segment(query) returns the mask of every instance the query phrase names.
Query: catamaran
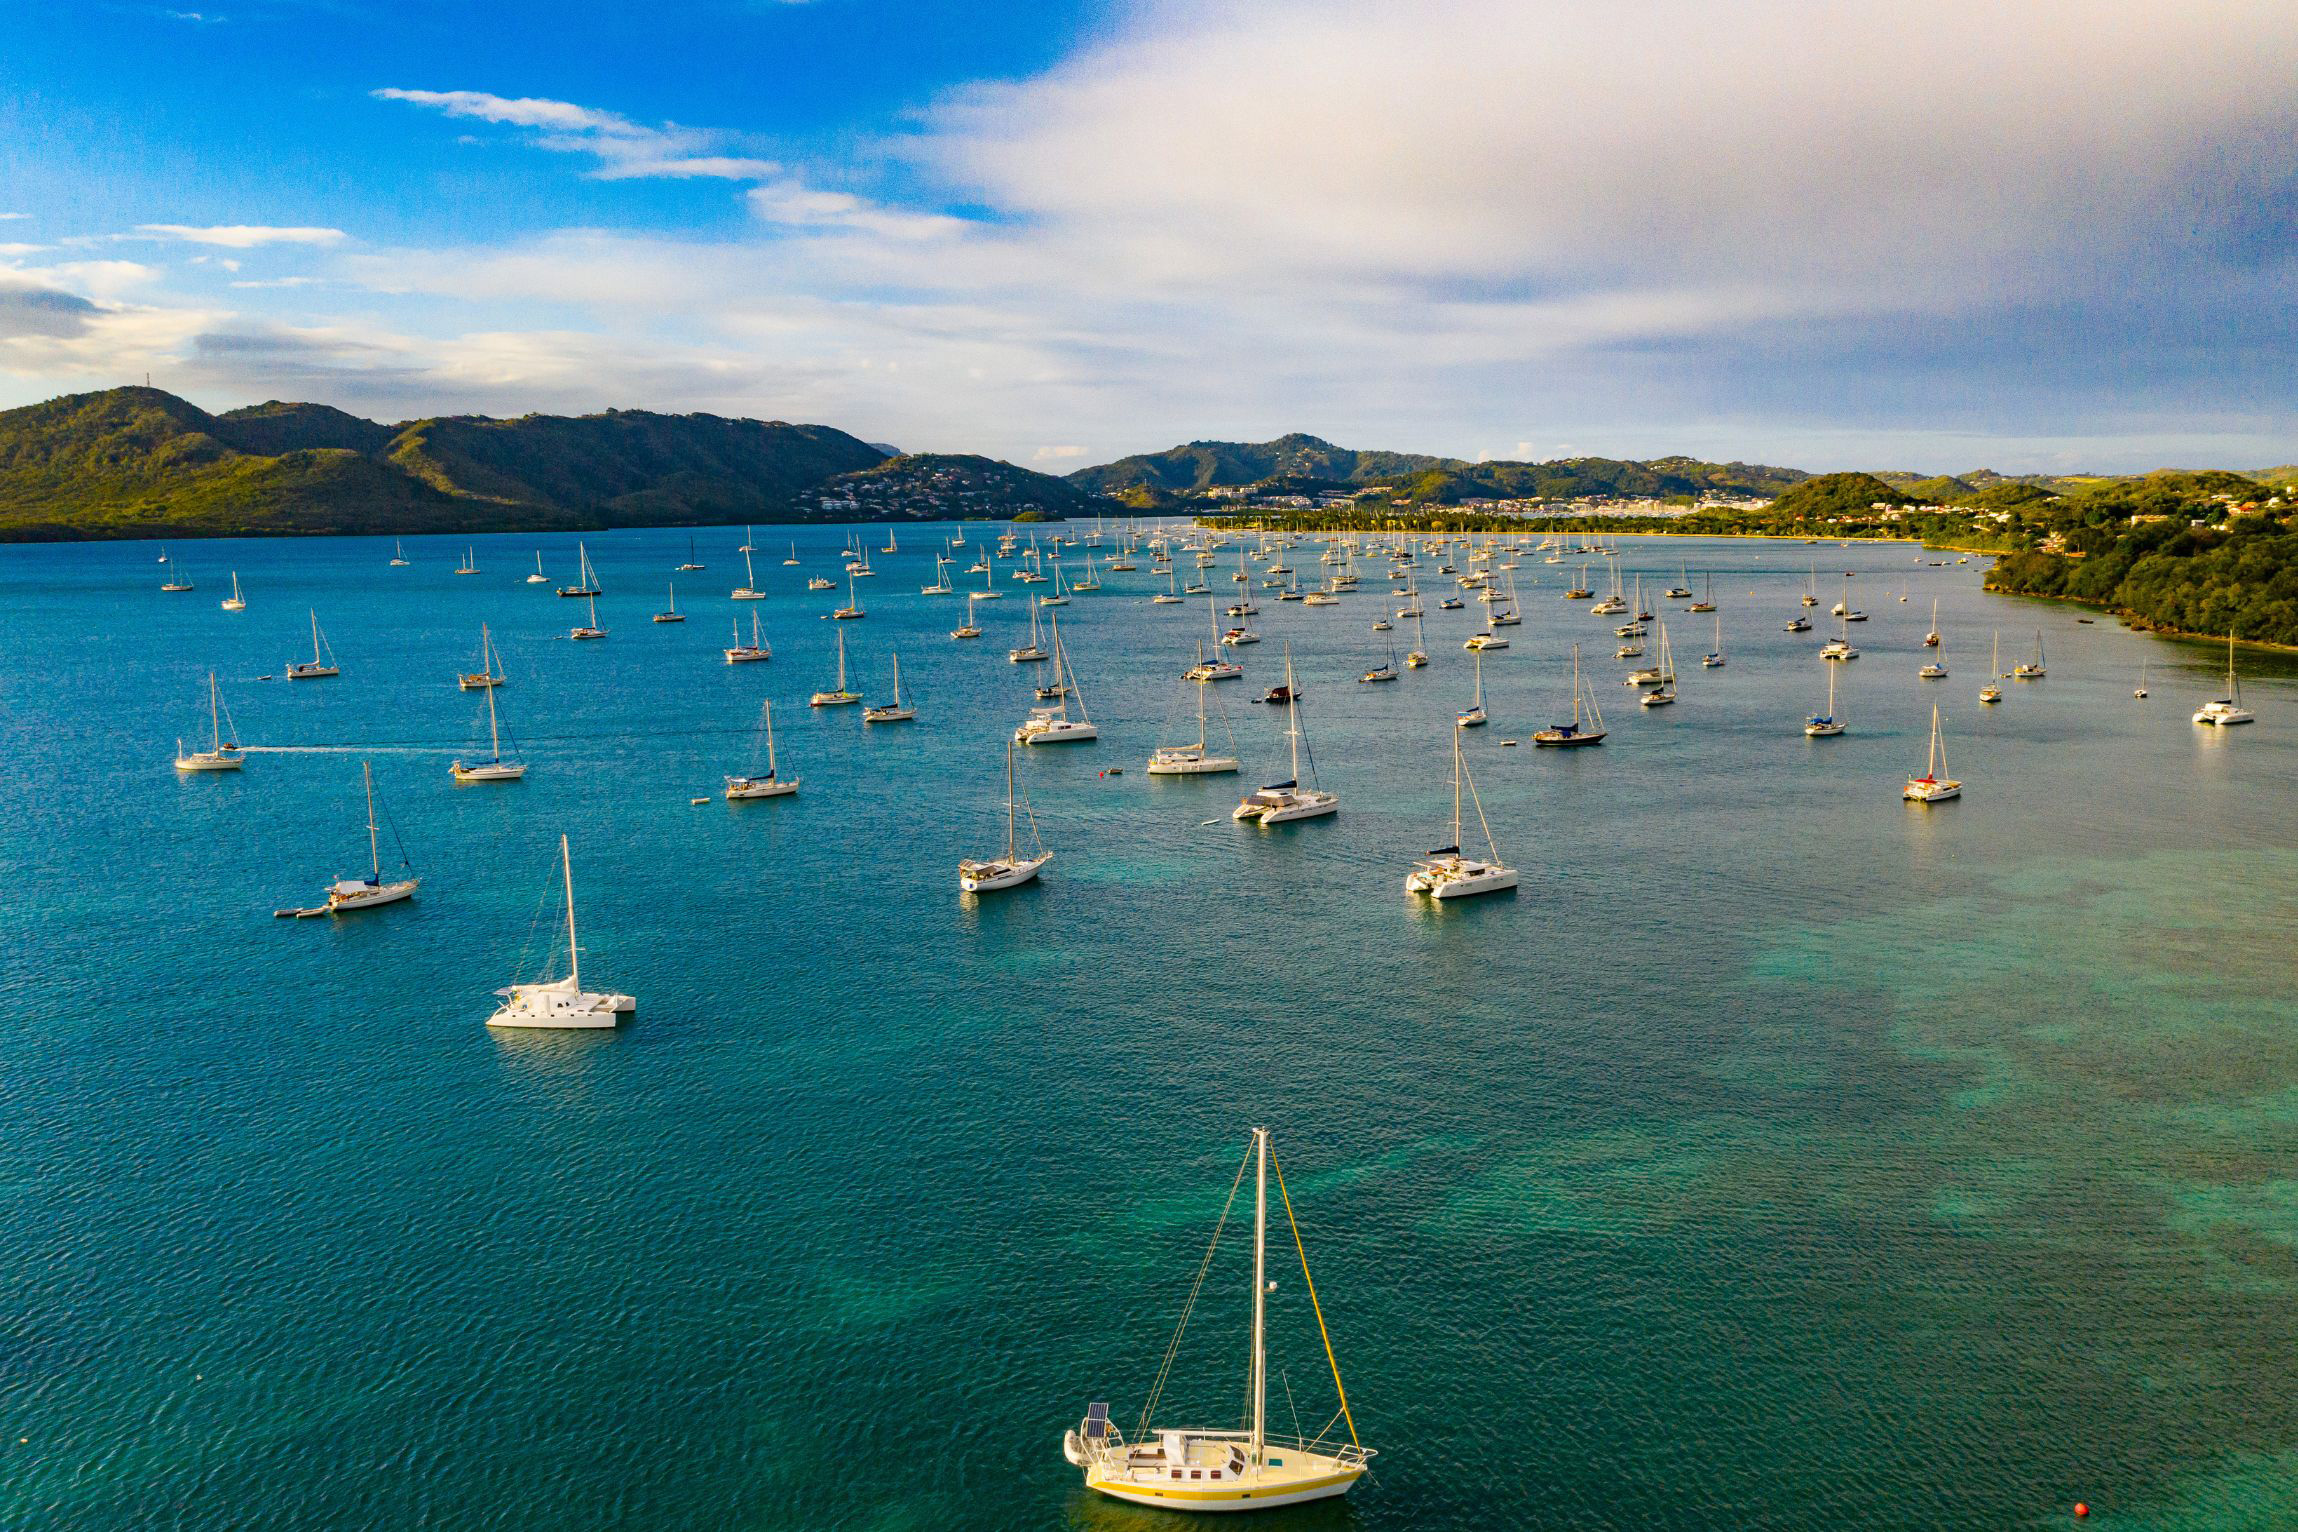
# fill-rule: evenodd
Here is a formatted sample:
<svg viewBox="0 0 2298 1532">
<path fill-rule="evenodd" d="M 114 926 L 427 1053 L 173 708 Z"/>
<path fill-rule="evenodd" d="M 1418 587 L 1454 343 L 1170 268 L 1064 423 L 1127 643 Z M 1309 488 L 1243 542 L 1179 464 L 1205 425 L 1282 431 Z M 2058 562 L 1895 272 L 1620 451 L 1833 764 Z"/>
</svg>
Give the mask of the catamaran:
<svg viewBox="0 0 2298 1532">
<path fill-rule="evenodd" d="M 733 626 L 733 642 L 723 650 L 725 662 L 730 665 L 771 660 L 772 649 L 763 641 L 759 631 L 757 613 L 753 609 L 751 635 L 748 643 L 743 643 L 738 619 Z"/>
<path fill-rule="evenodd" d="M 810 706 L 819 707 L 859 704 L 862 700 L 860 694 L 847 689 L 846 648 L 842 630 L 836 630 L 837 682 L 833 690 L 815 692 L 810 699 Z"/>
<path fill-rule="evenodd" d="M 314 647 L 313 656 L 309 662 L 287 662 L 284 672 L 288 680 L 337 677 L 340 673 L 331 651 L 321 632 L 313 609 L 310 615 Z"/>
<path fill-rule="evenodd" d="M 179 772 L 235 771 L 242 769 L 244 757 L 239 746 L 223 740 L 220 719 L 229 713 L 221 707 L 216 675 L 210 671 L 211 743 L 209 750 L 186 752 L 179 737 L 174 764 Z"/>
<path fill-rule="evenodd" d="M 1200 685 L 1194 687 L 1199 725 L 1197 741 L 1192 744 L 1159 746 L 1153 752 L 1146 766 L 1148 775 L 1194 775 L 1235 773 L 1239 768 L 1239 761 L 1234 755 L 1224 756 L 1210 753 L 1207 738 L 1207 687 Z M 1224 708 L 1224 730 L 1229 731 L 1228 719 Z M 1231 730 L 1231 750 L 1235 747 Z"/>
<path fill-rule="evenodd" d="M 485 693 L 490 734 L 490 754 L 485 760 L 467 763 L 459 759 L 451 763 L 451 777 L 457 783 L 513 781 L 523 778 L 527 768 L 523 762 L 507 759 L 503 756 L 501 734 L 495 692 L 502 677 L 497 676 L 494 683 L 481 688 Z M 490 642 L 483 627 L 482 644 L 482 665 L 486 664 L 486 654 Z"/>
<path fill-rule="evenodd" d="M 1266 786 L 1244 798 L 1231 815 L 1234 820 L 1256 820 L 1264 826 L 1330 815 L 1338 811 L 1337 795 L 1316 786 L 1300 786 L 1302 729 L 1299 720 L 1300 695 L 1294 679 L 1288 644 L 1285 649 L 1287 733 L 1291 749 L 1291 775 L 1287 780 Z M 1311 776 L 1314 781 L 1313 754 L 1310 761 Z"/>
<path fill-rule="evenodd" d="M 800 782 L 798 778 L 782 779 L 778 774 L 771 716 L 771 702 L 769 698 L 762 703 L 760 726 L 766 758 L 766 770 L 762 776 L 755 773 L 725 778 L 724 794 L 729 802 L 792 795 L 799 790 Z"/>
<path fill-rule="evenodd" d="M 635 999 L 627 994 L 583 991 L 581 984 L 568 837 L 561 835 L 562 869 L 567 910 L 567 941 L 569 974 L 564 979 L 511 986 L 496 992 L 505 1002 L 488 1020 L 487 1026 L 510 1028 L 563 1029 L 602 1029 L 616 1026 L 621 1016 L 635 1012 Z"/>
<path fill-rule="evenodd" d="M 1248 1165 L 1255 1167 L 1252 1328 L 1248 1378 L 1248 1424 L 1244 1429 L 1155 1428 L 1151 1426 L 1195 1299 L 1194 1289 L 1142 1413 L 1138 1443 L 1129 1445 L 1110 1418 L 1107 1402 L 1092 1402 L 1079 1425 L 1065 1433 L 1062 1450 L 1068 1463 L 1082 1470 L 1084 1487 L 1112 1499 L 1178 1512 L 1257 1511 L 1345 1495 L 1366 1471 L 1374 1451 L 1359 1442 L 1282 1176 L 1269 1145 L 1269 1130 L 1256 1128 L 1199 1273 L 1207 1271 Z M 1280 1197 L 1301 1261 L 1304 1288 L 1326 1349 L 1340 1403 L 1336 1419 L 1347 1424 L 1348 1442 L 1271 1435 L 1266 1428 L 1266 1304 L 1273 1283 L 1267 1272 L 1268 1176 L 1275 1167 Z"/>
<path fill-rule="evenodd" d="M 1007 834 L 1002 855 L 989 859 L 963 859 L 958 866 L 958 881 L 962 893 L 975 894 L 1012 888 L 1036 879 L 1042 867 L 1052 859 L 1052 853 L 1045 850 L 1038 836 L 1033 814 L 1029 818 L 1034 855 L 1023 855 L 1019 846 L 1013 744 L 1006 745 L 1006 784 Z"/>
<path fill-rule="evenodd" d="M 1927 770 L 1923 777 L 1909 777 L 1902 795 L 1905 800 L 1930 804 L 1960 797 L 1962 782 L 1948 776 L 1938 707 L 1934 705 Z"/>
<path fill-rule="evenodd" d="M 2235 669 L 2235 636 L 2230 628 L 2228 643 L 2228 658 L 2225 695 L 2208 701 L 2191 716 L 2194 724 L 2218 727 L 2229 727 L 2254 722 L 2255 714 L 2241 704 Z M 2143 684 L 2138 694 L 2144 696 Z"/>
<path fill-rule="evenodd" d="M 1828 679 L 1828 703 L 1825 713 L 1808 716 L 1803 732 L 1809 737 L 1829 737 L 1842 735 L 1847 727 L 1836 713 L 1836 666 L 1823 667 L 1826 671 Z"/>
<path fill-rule="evenodd" d="M 507 677 L 499 668 L 499 655 L 493 648 L 488 627 L 483 622 L 481 652 L 479 656 L 481 663 L 478 672 L 458 673 L 458 688 L 465 691 L 486 689 L 502 685 Z"/>
<path fill-rule="evenodd" d="M 236 572 L 231 573 L 232 595 L 220 602 L 221 609 L 228 612 L 237 612 L 246 610 L 247 603 L 242 595 Z"/>
<path fill-rule="evenodd" d="M 1042 704 L 1032 708 L 1030 715 L 1014 730 L 1013 743 L 1028 745 L 1040 745 L 1087 742 L 1098 738 L 1098 728 L 1088 718 L 1072 662 L 1068 661 L 1056 617 L 1052 623 L 1051 641 L 1054 647 L 1058 695 L 1050 707 Z M 1076 717 L 1070 717 L 1070 704 L 1076 702 Z"/>
<path fill-rule="evenodd" d="M 915 720 L 916 708 L 904 702 L 901 690 L 901 679 L 898 650 L 891 655 L 893 686 L 893 697 L 891 703 L 864 707 L 862 718 L 865 724 L 890 723 Z"/>
<path fill-rule="evenodd" d="M 1594 694 L 1583 691 L 1579 645 L 1573 647 L 1572 721 L 1534 732 L 1533 743 L 1540 747 L 1579 747 L 1600 744 L 1607 734 Z"/>
<path fill-rule="evenodd" d="M 1404 880 L 1407 893 L 1422 894 L 1441 900 L 1467 897 L 1515 888 L 1518 882 L 1517 870 L 1502 863 L 1466 764 L 1459 729 L 1453 735 L 1453 762 L 1454 810 L 1449 843 L 1426 854 Z M 1469 804 L 1474 806 L 1487 848 L 1485 857 L 1473 857 L 1462 851 L 1464 791 Z"/>
<path fill-rule="evenodd" d="M 653 615 L 652 621 L 659 624 L 670 623 L 683 623 L 686 619 L 686 614 L 680 613 L 675 607 L 675 581 L 668 582 L 668 605 L 666 609 Z"/>
<path fill-rule="evenodd" d="M 1456 728 L 1461 729 L 1484 726 L 1488 721 L 1488 716 L 1482 700 L 1481 685 L 1481 649 L 1476 653 L 1474 690 L 1471 705 L 1456 714 Z"/>
<path fill-rule="evenodd" d="M 371 873 L 368 879 L 341 879 L 330 885 L 324 903 L 315 907 L 274 911 L 279 917 L 302 918 L 338 914 L 410 899 L 418 887 L 419 879 L 411 876 L 387 882 L 381 878 L 378 834 L 371 766 L 363 761 L 362 766 L 367 802 L 367 827 L 370 839 Z M 402 870 L 407 866 L 404 846 L 401 846 Z"/>
<path fill-rule="evenodd" d="M 558 588 L 557 593 L 561 598 L 592 598 L 604 592 L 587 557 L 587 546 L 578 542 L 578 579 L 574 585 Z"/>
</svg>

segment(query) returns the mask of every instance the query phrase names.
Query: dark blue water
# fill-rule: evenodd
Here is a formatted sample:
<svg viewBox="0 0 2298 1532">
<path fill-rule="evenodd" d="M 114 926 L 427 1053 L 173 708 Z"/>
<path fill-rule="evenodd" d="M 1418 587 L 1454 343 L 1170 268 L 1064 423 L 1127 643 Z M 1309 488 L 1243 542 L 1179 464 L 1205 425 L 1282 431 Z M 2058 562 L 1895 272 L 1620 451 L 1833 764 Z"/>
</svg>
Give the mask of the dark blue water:
<svg viewBox="0 0 2298 1532">
<path fill-rule="evenodd" d="M 804 699 L 832 682 L 832 592 L 805 594 L 846 530 L 762 531 L 769 665 L 724 666 L 739 531 L 706 532 L 679 626 L 652 625 L 685 533 L 595 536 L 607 641 L 567 643 L 579 605 L 525 584 L 534 538 L 477 539 L 481 576 L 453 576 L 464 542 L 344 540 L 183 545 L 194 593 L 162 596 L 150 546 L 0 548 L 0 1281 L 0 1527 L 1144 1528 L 1174 1523 L 1083 1497 L 1058 1441 L 1092 1397 L 1132 1424 L 1253 1124 L 1272 1126 L 1375 1473 L 1347 1502 L 1270 1518 L 1319 1529 L 2055 1527 L 2078 1497 L 2117 1529 L 2298 1525 L 2297 695 L 2287 663 L 2245 658 L 2258 725 L 2222 737 L 2188 724 L 2223 655 L 1979 592 L 1979 564 L 1931 568 L 1908 547 L 1628 541 L 1647 590 L 1712 569 L 1730 665 L 1703 672 L 1710 619 L 1675 618 L 1683 702 L 1639 712 L 1603 620 L 1556 598 L 1572 567 L 1522 565 L 1524 624 L 1484 668 L 1494 725 L 1468 742 L 1486 812 L 1523 888 L 1464 908 L 1418 908 L 1400 890 L 1413 856 L 1446 835 L 1449 718 L 1467 699 L 1474 614 L 1429 612 L 1430 667 L 1386 688 L 1352 682 L 1385 652 L 1378 578 L 1330 610 L 1264 601 L 1247 680 L 1217 689 L 1245 777 L 1150 780 L 1148 749 L 1195 733 L 1194 694 L 1175 680 L 1206 628 L 1203 603 L 1152 607 L 1147 562 L 1061 614 L 1100 743 L 1026 755 L 1021 774 L 1054 862 L 1040 888 L 968 903 L 953 864 L 1001 841 L 1002 745 L 1040 675 L 1003 659 L 1027 621 L 1022 588 L 980 611 L 988 637 L 953 643 L 962 600 L 924 597 L 935 533 L 907 528 L 846 629 L 858 689 L 882 697 L 896 648 L 921 721 L 875 731 Z M 558 835 L 572 836 L 588 979 L 638 995 L 637 1019 L 613 1035 L 492 1035 L 481 1023 L 545 924 Z M 1164 1418 L 1232 1422 L 1244 1396 L 1245 1246 L 1229 1242 L 1178 1365 Z M 1291 640 L 1317 774 L 1344 802 L 1337 819 L 1261 833 L 1226 817 L 1240 790 L 1284 774 L 1281 715 L 1246 701 L 1274 682 Z M 366 865 L 361 760 L 423 889 L 415 902 L 336 922 L 271 918 Z M 1838 698 L 1854 732 L 1814 743 L 1799 728 L 1826 695 L 1819 640 L 1780 632 L 1812 565 L 1871 614 Z M 1275 1424 L 1321 1426 L 1334 1402 L 1302 1286 L 1280 1262 L 1271 1318 Z M 508 665 L 499 701 L 531 776 L 513 787 L 454 787 L 446 763 L 485 746 L 482 700 L 455 690 L 485 621 Z M 1565 710 L 1577 640 L 1614 732 L 1597 751 L 1505 749 Z M 202 735 L 211 667 L 252 755 L 242 774 L 177 778 L 173 742 Z M 1898 801 L 1938 699 L 1964 800 L 1925 812 Z M 726 805 L 768 695 L 795 799 Z M 2050 677 L 1977 705 L 1994 629 L 2007 668 L 2044 629 Z M 337 681 L 262 680 L 305 651 L 313 606 L 344 669 Z M 1953 679 L 1916 681 L 1934 595 Z M 540 542 L 554 577 L 572 576 L 574 544 Z M 218 611 L 236 567 L 251 609 Z"/>
</svg>

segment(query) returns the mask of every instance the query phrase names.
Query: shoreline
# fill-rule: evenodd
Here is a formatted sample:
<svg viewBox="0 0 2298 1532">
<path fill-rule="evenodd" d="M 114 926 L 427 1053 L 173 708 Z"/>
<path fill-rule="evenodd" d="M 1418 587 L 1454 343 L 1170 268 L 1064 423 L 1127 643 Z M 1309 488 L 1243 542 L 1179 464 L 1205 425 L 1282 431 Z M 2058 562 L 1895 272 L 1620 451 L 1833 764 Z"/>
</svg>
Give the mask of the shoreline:
<svg viewBox="0 0 2298 1532">
<path fill-rule="evenodd" d="M 2124 630 L 2151 636 L 2182 639 L 2214 645 L 2224 645 L 2229 635 L 2202 633 L 2166 626 L 2153 626 L 2135 620 L 2136 614 L 2131 611 L 2076 597 L 2036 592 L 2001 590 L 1983 587 L 1986 594 L 2003 597 L 2036 600 L 2083 607 L 2113 617 Z M 2298 654 L 2298 645 L 2277 643 L 2263 640 L 2246 640 L 2236 637 L 2233 641 L 2237 647 L 2278 654 Z"/>
</svg>

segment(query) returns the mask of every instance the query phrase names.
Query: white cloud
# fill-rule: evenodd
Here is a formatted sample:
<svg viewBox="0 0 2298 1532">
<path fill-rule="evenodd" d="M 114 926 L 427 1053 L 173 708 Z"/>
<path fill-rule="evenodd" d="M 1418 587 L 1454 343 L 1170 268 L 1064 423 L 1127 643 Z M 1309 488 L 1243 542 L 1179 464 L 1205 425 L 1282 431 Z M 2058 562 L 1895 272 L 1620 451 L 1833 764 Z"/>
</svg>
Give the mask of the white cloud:
<svg viewBox="0 0 2298 1532">
<path fill-rule="evenodd" d="M 142 224 L 137 227 L 137 233 L 145 236 L 209 246 L 243 249 L 274 245 L 327 246 L 339 244 L 348 237 L 342 230 L 324 227 L 245 225 L 194 226 L 174 224 Z"/>
<path fill-rule="evenodd" d="M 592 176 L 608 180 L 651 178 L 761 180 L 781 172 L 774 161 L 723 153 L 733 136 L 722 132 L 688 129 L 675 124 L 643 125 L 616 113 L 545 98 L 507 98 L 482 92 L 383 88 L 370 92 L 374 98 L 434 108 L 450 117 L 482 121 L 530 130 L 535 146 L 552 151 L 590 155 L 596 162 Z"/>
<path fill-rule="evenodd" d="M 41 244 L 17 242 L 0 242 L 0 258 L 17 258 L 48 250 L 53 247 Z"/>
<path fill-rule="evenodd" d="M 1088 449 L 1081 445 L 1046 445 L 1038 447 L 1032 455 L 1033 461 L 1050 461 L 1073 460 L 1084 457 Z"/>
</svg>

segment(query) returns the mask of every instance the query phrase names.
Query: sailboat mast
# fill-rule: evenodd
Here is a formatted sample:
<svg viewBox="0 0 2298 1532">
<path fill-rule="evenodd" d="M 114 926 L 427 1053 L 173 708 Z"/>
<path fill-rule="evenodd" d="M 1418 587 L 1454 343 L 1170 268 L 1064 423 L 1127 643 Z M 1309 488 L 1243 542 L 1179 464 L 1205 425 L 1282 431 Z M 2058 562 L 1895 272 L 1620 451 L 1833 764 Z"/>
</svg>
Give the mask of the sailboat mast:
<svg viewBox="0 0 2298 1532">
<path fill-rule="evenodd" d="M 313 659 L 312 664 L 317 665 L 320 660 L 319 632 L 315 609 L 311 609 L 310 615 L 314 644 Z"/>
<path fill-rule="evenodd" d="M 489 710 L 490 722 L 491 759 L 497 763 L 501 760 L 499 733 L 499 726 L 494 697 L 494 687 L 490 685 L 484 688 Z"/>
<path fill-rule="evenodd" d="M 838 680 L 837 691 L 842 695 L 846 690 L 846 658 L 843 629 L 838 629 L 837 636 Z"/>
<path fill-rule="evenodd" d="M 1299 749 L 1300 733 L 1297 716 L 1298 700 L 1294 672 L 1290 659 L 1288 643 L 1286 650 L 1286 682 L 1288 717 L 1288 731 L 1291 747 L 1291 778 L 1297 786 L 1299 780 Z"/>
<path fill-rule="evenodd" d="M 769 768 L 768 773 L 769 778 L 777 778 L 778 774 L 771 718 L 771 702 L 768 698 L 763 704 L 763 709 L 769 758 L 768 764 Z"/>
<path fill-rule="evenodd" d="M 1018 850 L 1013 767 L 1013 748 L 1009 739 L 1006 748 L 1006 762 L 1008 813 L 1008 835 L 1006 847 L 1006 861 L 1010 867 L 1018 858 Z"/>
<path fill-rule="evenodd" d="M 571 857 L 567 836 L 562 833 L 562 867 L 566 899 L 570 965 L 570 983 L 576 992 L 580 994 L 579 967 L 579 949 L 576 936 L 575 913 L 571 877 Z"/>
<path fill-rule="evenodd" d="M 1265 1303 L 1267 1288 L 1265 1272 L 1267 1151 L 1267 1129 L 1255 1129 L 1256 1183 L 1252 1358 L 1253 1410 L 1251 1440 L 1251 1460 L 1256 1467 L 1263 1463 L 1265 1442 Z"/>
<path fill-rule="evenodd" d="M 372 784 L 371 763 L 362 761 L 367 803 L 367 826 L 370 833 L 371 855 L 371 873 L 375 882 L 380 883 L 379 848 L 374 808 L 374 798 Z"/>
<path fill-rule="evenodd" d="M 1455 729 L 1452 736 L 1454 760 L 1453 765 L 1453 783 L 1455 790 L 1455 806 L 1453 818 L 1453 833 L 1450 843 L 1457 852 L 1461 844 L 1462 824 L 1462 795 L 1463 757 L 1460 730 Z"/>
<path fill-rule="evenodd" d="M 901 682 L 898 651 L 892 653 L 892 660 L 894 691 L 894 703 L 897 708 L 901 705 Z"/>
<path fill-rule="evenodd" d="M 210 678 L 211 700 L 211 751 L 220 753 L 221 748 L 220 739 L 219 698 L 215 673 L 211 671 Z"/>
</svg>

